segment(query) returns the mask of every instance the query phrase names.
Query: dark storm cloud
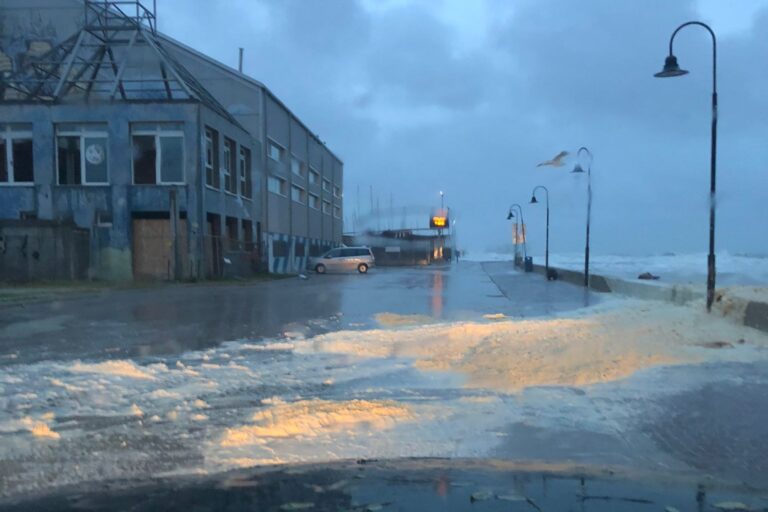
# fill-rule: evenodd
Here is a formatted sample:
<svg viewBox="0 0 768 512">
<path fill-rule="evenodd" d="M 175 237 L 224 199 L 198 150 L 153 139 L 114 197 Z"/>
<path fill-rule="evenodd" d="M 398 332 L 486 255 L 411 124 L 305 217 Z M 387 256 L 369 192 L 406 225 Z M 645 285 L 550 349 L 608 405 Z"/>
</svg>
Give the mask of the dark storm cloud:
<svg viewBox="0 0 768 512">
<path fill-rule="evenodd" d="M 681 22 L 698 18 L 695 1 L 650 0 L 641 2 L 546 0 L 510 2 L 487 0 L 491 19 L 480 42 L 462 47 L 460 31 L 435 13 L 433 2 L 410 2 L 372 10 L 352 0 L 215 3 L 203 18 L 197 15 L 210 2 L 163 0 L 160 4 L 161 30 L 233 66 L 238 46 L 246 47 L 246 71 L 269 86 L 346 161 L 346 217 L 367 206 L 369 184 L 387 205 L 392 192 L 397 204 L 436 204 L 442 188 L 459 219 L 462 243 L 479 249 L 508 242 L 510 228 L 504 217 L 509 203 L 527 201 L 534 184 L 548 185 L 552 196 L 552 246 L 555 251 L 579 251 L 583 244 L 584 183 L 563 169 L 535 169 L 535 164 L 563 150 L 587 145 L 595 152 L 594 248 L 600 252 L 705 251 L 709 147 L 710 44 L 704 31 L 692 29 L 682 32 L 674 45 L 682 65 L 692 71 L 685 78 L 660 80 L 651 77 L 662 66 L 670 33 Z M 720 138 L 719 221 L 720 247 L 734 251 L 768 252 L 768 210 L 764 206 L 767 185 L 768 71 L 765 67 L 768 12 L 762 11 L 752 30 L 720 37 Z M 534 252 L 543 250 L 543 210 L 525 206 Z M 718 19 L 708 20 L 717 31 Z"/>
</svg>

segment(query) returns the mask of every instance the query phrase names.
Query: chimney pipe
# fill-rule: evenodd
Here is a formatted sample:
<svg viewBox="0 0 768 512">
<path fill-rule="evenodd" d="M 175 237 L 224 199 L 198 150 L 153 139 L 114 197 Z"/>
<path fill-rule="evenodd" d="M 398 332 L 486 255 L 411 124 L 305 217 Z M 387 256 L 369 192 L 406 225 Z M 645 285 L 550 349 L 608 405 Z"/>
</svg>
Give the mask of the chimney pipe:
<svg viewBox="0 0 768 512">
<path fill-rule="evenodd" d="M 244 50 L 241 46 L 241 48 L 239 48 L 239 63 L 238 70 L 241 74 L 243 71 L 243 56 Z"/>
</svg>

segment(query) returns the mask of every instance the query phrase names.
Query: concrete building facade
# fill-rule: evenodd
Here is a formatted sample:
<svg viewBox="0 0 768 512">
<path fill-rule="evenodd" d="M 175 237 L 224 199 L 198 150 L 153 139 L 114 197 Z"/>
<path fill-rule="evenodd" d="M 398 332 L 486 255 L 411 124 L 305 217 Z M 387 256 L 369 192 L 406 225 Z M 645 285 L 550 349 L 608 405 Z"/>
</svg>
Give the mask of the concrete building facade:
<svg viewBox="0 0 768 512">
<path fill-rule="evenodd" d="M 259 268 L 275 272 L 294 272 L 305 268 L 307 258 L 341 243 L 342 228 L 343 163 L 263 84 L 155 31 L 153 12 L 135 1 L 135 12 L 126 10 L 125 2 L 62 0 L 0 0 L 0 154 L 0 242 L 3 221 L 24 221 L 69 223 L 90 233 L 90 275 L 101 278 L 122 279 L 148 277 L 197 278 L 247 274 Z M 4 248 L 13 245 L 0 243 L 0 265 Z"/>
</svg>

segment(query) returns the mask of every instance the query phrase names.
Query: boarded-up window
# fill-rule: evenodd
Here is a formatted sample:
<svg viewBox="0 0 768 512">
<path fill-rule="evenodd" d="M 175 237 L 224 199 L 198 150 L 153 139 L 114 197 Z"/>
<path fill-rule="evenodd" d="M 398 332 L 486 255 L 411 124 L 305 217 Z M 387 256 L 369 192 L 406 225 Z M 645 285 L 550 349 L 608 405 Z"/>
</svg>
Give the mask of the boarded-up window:
<svg viewBox="0 0 768 512">
<path fill-rule="evenodd" d="M 287 242 L 283 241 L 272 241 L 273 249 L 273 256 L 278 257 L 287 257 L 289 252 L 288 246 Z"/>
</svg>

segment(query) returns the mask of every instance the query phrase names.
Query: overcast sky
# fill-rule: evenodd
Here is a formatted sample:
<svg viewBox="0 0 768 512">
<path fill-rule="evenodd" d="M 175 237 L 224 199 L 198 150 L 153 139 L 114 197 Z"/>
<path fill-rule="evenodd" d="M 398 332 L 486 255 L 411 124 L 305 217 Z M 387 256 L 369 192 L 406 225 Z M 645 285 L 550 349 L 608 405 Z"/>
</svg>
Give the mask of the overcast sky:
<svg viewBox="0 0 768 512">
<path fill-rule="evenodd" d="M 157 4 L 160 30 L 236 68 L 238 47 L 245 47 L 245 72 L 263 82 L 345 161 L 345 217 L 350 220 L 359 206 L 361 216 L 369 210 L 369 186 L 380 198 L 382 210 L 394 198 L 395 209 L 439 204 L 439 190 L 444 190 L 456 220 L 461 246 L 478 251 L 509 243 L 511 230 L 505 214 L 511 202 L 523 202 L 533 254 L 544 252 L 544 205 L 528 205 L 533 185 L 547 185 L 551 195 L 551 251 L 574 252 L 584 250 L 585 182 L 564 169 L 536 168 L 535 164 L 565 150 L 587 146 L 594 152 L 593 252 L 633 254 L 707 251 L 708 216 L 711 43 L 706 32 L 695 26 L 680 33 L 674 46 L 681 65 L 692 72 L 687 77 L 659 80 L 651 76 L 662 67 L 672 30 L 682 22 L 696 19 L 710 23 L 719 36 L 718 250 L 768 254 L 768 60 L 768 0 L 642 0 L 631 1 L 601 0 L 357 0 L 160 0 Z"/>
</svg>

